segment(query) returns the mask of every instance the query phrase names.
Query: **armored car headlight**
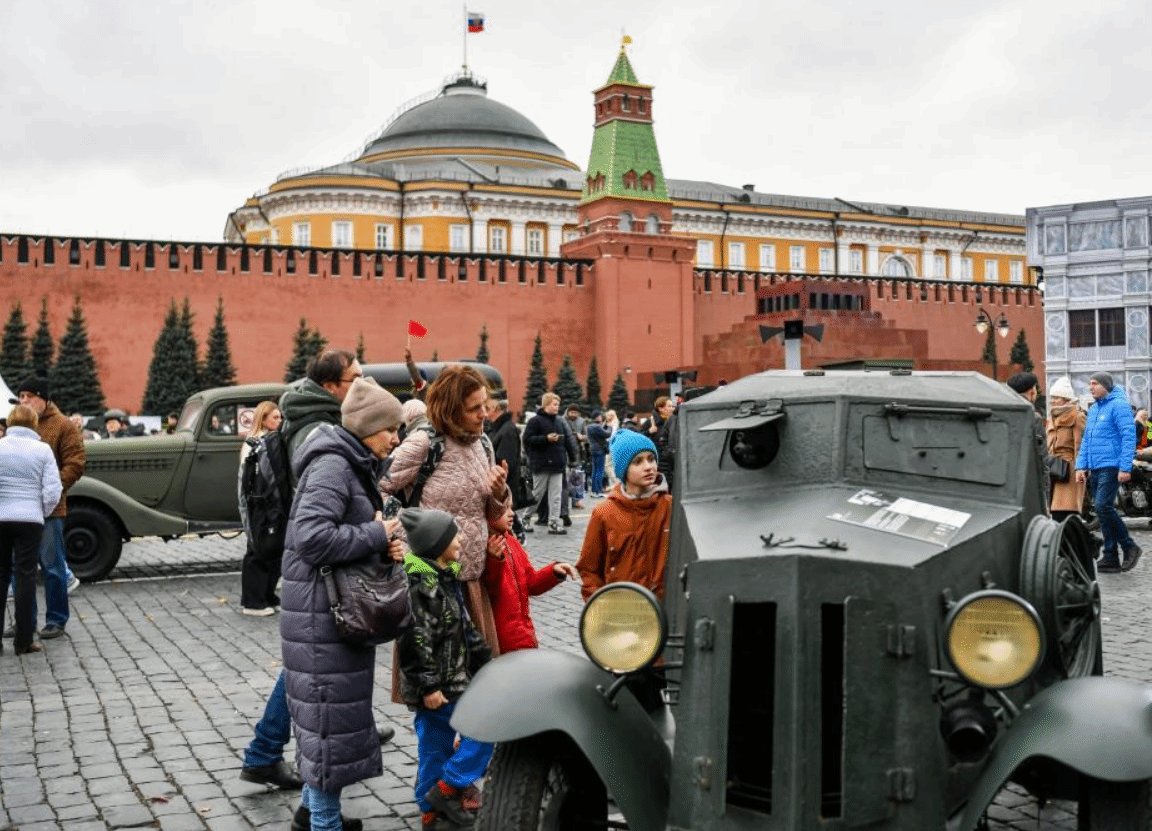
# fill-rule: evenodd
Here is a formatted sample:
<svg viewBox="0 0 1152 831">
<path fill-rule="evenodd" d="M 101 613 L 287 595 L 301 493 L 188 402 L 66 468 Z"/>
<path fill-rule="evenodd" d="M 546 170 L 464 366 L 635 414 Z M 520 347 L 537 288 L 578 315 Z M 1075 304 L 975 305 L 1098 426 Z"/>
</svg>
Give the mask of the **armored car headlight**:
<svg viewBox="0 0 1152 831">
<path fill-rule="evenodd" d="M 588 656 L 597 666 L 612 673 L 627 674 L 646 667 L 658 658 L 665 644 L 667 631 L 666 620 L 656 596 L 640 585 L 624 582 L 607 584 L 590 597 L 581 615 L 580 626 L 581 642 Z"/>
<path fill-rule="evenodd" d="M 951 611 L 945 625 L 945 647 L 948 658 L 958 673 L 969 683 L 991 689 L 1011 687 L 1027 679 L 1036 669 L 1044 652 L 1043 629 L 1036 610 L 1022 598 L 1005 591 L 987 590 L 966 596 Z"/>
</svg>

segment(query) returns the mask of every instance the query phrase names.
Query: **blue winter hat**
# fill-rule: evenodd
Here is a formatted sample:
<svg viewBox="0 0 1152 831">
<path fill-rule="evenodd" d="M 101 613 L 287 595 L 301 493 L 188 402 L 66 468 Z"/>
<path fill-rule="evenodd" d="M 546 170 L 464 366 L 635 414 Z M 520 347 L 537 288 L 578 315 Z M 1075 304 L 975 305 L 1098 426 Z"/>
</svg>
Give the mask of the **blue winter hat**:
<svg viewBox="0 0 1152 831">
<path fill-rule="evenodd" d="M 654 443 L 646 436 L 640 433 L 625 429 L 619 429 L 614 434 L 609 444 L 609 451 L 612 456 L 614 468 L 617 477 L 622 483 L 626 481 L 627 470 L 633 459 L 640 452 L 649 451 L 658 457 L 657 449 Z"/>
</svg>

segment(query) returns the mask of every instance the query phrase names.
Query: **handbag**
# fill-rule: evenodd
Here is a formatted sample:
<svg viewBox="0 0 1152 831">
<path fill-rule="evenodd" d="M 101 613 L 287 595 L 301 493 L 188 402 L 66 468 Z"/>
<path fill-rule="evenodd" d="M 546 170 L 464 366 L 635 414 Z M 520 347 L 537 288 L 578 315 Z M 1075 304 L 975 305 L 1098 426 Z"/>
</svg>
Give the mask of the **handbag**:
<svg viewBox="0 0 1152 831">
<path fill-rule="evenodd" d="M 1064 458 L 1048 454 L 1045 458 L 1046 467 L 1050 480 L 1054 483 L 1068 482 L 1071 471 L 1071 467 L 1068 461 Z"/>
<path fill-rule="evenodd" d="M 320 568 L 338 634 L 343 642 L 356 646 L 374 646 L 394 640 L 411 627 L 413 621 L 406 575 L 401 565 L 390 560 L 385 562 L 375 558 L 334 567 L 326 565 Z"/>
</svg>

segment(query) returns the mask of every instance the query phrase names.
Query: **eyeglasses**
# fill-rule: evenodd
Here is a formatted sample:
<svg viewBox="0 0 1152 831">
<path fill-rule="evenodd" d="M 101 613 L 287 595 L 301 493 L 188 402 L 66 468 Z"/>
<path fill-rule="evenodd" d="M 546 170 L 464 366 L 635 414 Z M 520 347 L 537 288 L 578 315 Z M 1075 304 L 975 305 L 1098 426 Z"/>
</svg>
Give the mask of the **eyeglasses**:
<svg viewBox="0 0 1152 831">
<path fill-rule="evenodd" d="M 362 378 L 364 374 L 356 374 L 346 378 L 341 376 L 340 380 L 340 384 L 349 384 L 358 378 Z"/>
</svg>

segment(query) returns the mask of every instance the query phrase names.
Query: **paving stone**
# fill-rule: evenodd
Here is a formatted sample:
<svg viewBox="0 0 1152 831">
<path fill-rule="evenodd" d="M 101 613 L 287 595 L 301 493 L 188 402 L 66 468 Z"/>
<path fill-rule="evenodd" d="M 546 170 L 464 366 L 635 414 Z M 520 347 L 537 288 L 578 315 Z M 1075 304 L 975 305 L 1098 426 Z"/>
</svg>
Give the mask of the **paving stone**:
<svg viewBox="0 0 1152 831">
<path fill-rule="evenodd" d="M 151 827 L 154 821 L 154 817 L 148 809 L 138 804 L 132 805 L 113 806 L 103 810 L 102 815 L 108 829 Z"/>
</svg>

